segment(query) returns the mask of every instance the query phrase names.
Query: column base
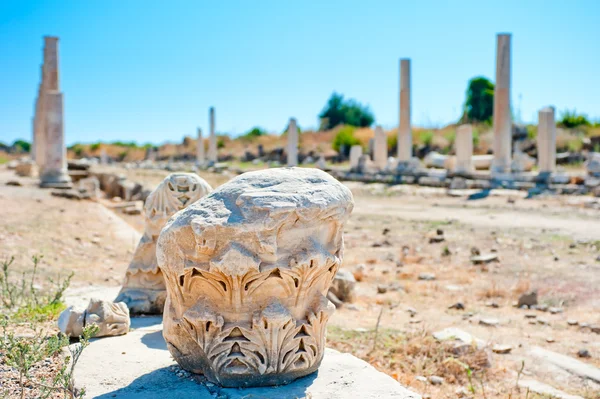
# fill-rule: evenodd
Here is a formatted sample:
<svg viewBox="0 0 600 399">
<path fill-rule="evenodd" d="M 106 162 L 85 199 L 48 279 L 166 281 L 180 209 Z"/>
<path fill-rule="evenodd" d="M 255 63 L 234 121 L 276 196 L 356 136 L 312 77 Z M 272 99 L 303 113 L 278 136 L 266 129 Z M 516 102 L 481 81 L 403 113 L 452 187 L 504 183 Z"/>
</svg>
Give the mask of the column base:
<svg viewBox="0 0 600 399">
<path fill-rule="evenodd" d="M 71 178 L 66 171 L 60 170 L 62 171 L 57 171 L 43 172 L 40 179 L 41 180 L 40 185 L 41 188 L 51 188 L 68 189 L 73 187 Z"/>
</svg>

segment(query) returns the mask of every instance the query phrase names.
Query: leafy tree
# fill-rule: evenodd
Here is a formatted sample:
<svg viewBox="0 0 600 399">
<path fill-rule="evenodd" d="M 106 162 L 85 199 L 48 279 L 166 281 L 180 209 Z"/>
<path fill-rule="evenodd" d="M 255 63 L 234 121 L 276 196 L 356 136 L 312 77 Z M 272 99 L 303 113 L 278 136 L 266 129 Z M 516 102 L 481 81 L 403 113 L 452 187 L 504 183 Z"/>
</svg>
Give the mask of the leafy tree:
<svg viewBox="0 0 600 399">
<path fill-rule="evenodd" d="M 568 128 L 574 128 L 580 126 L 590 126 L 591 124 L 586 115 L 582 114 L 577 114 L 576 110 L 571 111 L 566 110 L 561 113 L 561 118 L 558 123 L 561 127 Z"/>
<path fill-rule="evenodd" d="M 334 92 L 329 99 L 326 105 L 319 115 L 321 122 L 321 129 L 331 129 L 341 124 L 359 127 L 367 127 L 372 125 L 374 121 L 374 116 L 369 108 L 351 99 L 345 101 L 343 95 Z"/>
<path fill-rule="evenodd" d="M 18 139 L 20 140 L 15 140 L 12 146 L 14 148 L 22 152 L 30 152 L 31 145 L 29 142 L 22 140 Z"/>
<path fill-rule="evenodd" d="M 470 79 L 466 93 L 466 98 L 462 120 L 462 122 L 486 122 L 491 120 L 493 114 L 494 92 L 494 84 L 486 78 L 481 76 Z"/>
</svg>

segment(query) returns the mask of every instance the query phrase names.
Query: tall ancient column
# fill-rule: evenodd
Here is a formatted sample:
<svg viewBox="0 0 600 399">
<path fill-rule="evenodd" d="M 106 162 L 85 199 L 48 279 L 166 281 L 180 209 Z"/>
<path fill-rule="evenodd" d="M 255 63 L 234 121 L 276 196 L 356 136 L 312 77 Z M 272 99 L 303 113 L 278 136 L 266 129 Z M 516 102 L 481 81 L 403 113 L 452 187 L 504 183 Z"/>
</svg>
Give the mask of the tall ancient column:
<svg viewBox="0 0 600 399">
<path fill-rule="evenodd" d="M 197 157 L 196 164 L 199 165 L 204 165 L 206 160 L 205 159 L 205 150 L 202 132 L 201 128 L 197 128 L 197 149 L 196 153 Z"/>
<path fill-rule="evenodd" d="M 296 119 L 290 117 L 287 134 L 287 166 L 297 166 L 298 162 L 298 137 L 297 124 Z"/>
<path fill-rule="evenodd" d="M 472 172 L 473 139 L 472 127 L 469 123 L 465 125 L 461 125 L 457 128 L 455 140 L 456 163 L 454 173 L 468 173 Z"/>
<path fill-rule="evenodd" d="M 386 167 L 387 161 L 387 137 L 381 126 L 377 125 L 375 129 L 374 146 L 374 156 L 373 160 L 375 165 L 382 170 Z"/>
<path fill-rule="evenodd" d="M 208 154 L 208 161 L 213 164 L 218 161 L 217 150 L 217 140 L 215 130 L 215 112 L 214 107 L 211 107 L 209 111 L 209 118 L 210 130 Z"/>
<path fill-rule="evenodd" d="M 547 174 L 555 171 L 556 163 L 556 131 L 555 112 L 554 107 L 547 107 L 540 110 L 538 114 L 538 129 L 537 140 L 538 162 L 538 169 L 540 174 L 545 173 Z"/>
<path fill-rule="evenodd" d="M 35 145 L 34 151 L 35 151 L 34 157 L 39 169 L 40 174 L 44 165 L 45 151 L 45 128 L 44 130 L 45 120 L 43 102 L 43 93 L 45 92 L 44 85 L 44 67 L 43 63 L 40 69 L 41 81 L 38 87 L 38 91 L 35 106 L 34 131 Z"/>
<path fill-rule="evenodd" d="M 511 168 L 511 154 L 512 132 L 511 108 L 510 104 L 511 54 L 511 34 L 497 34 L 497 41 L 496 68 L 496 79 L 494 97 L 493 122 L 494 134 L 493 150 L 494 158 L 492 166 L 492 172 L 497 172 L 501 173 L 510 172 Z"/>
<path fill-rule="evenodd" d="M 410 59 L 400 59 L 400 95 L 399 126 L 397 136 L 397 154 L 399 162 L 407 162 L 411 160 L 412 156 L 412 143 L 411 120 L 410 72 Z"/>
<path fill-rule="evenodd" d="M 64 120 L 63 95 L 59 90 L 58 45 L 58 37 L 45 37 L 43 89 L 41 97 L 43 102 L 44 138 L 44 157 L 41 175 L 40 187 L 68 188 L 72 186 L 72 182 L 67 170 L 66 151 L 64 140 Z"/>
</svg>

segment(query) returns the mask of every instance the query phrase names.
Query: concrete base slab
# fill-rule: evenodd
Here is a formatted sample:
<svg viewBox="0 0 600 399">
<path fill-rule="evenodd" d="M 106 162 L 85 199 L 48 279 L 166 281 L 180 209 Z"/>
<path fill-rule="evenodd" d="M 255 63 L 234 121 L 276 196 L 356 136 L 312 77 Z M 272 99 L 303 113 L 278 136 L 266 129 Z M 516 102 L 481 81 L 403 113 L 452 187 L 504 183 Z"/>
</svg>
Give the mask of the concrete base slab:
<svg viewBox="0 0 600 399">
<path fill-rule="evenodd" d="M 420 399 L 420 396 L 404 388 L 392 378 L 376 370 L 365 362 L 351 355 L 327 349 L 322 364 L 317 372 L 285 386 L 243 389 L 221 388 L 209 383 L 202 382 L 203 378 L 195 376 L 180 377 L 173 369 L 175 363 L 167 349 L 162 334 L 161 317 L 132 318 L 133 331 L 123 336 L 96 339 L 85 349 L 75 370 L 74 381 L 77 388 L 85 388 L 87 398 L 139 398 L 156 399 L 160 398 L 237 399 L 294 399 L 298 398 L 325 399 L 359 398 L 364 399 L 386 398 L 407 399 Z"/>
</svg>

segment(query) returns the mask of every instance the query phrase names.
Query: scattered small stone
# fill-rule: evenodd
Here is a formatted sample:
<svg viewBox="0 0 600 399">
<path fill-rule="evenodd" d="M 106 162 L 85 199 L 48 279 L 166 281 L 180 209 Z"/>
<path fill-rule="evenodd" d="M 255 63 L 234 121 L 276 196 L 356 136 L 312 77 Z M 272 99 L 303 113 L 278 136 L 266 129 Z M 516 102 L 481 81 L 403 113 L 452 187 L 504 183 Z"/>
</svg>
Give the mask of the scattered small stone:
<svg viewBox="0 0 600 399">
<path fill-rule="evenodd" d="M 471 251 L 471 255 L 476 256 L 480 255 L 481 254 L 480 250 L 476 247 L 472 247 L 470 251 Z"/>
<path fill-rule="evenodd" d="M 562 313 L 563 311 L 563 309 L 558 307 L 551 307 L 547 309 L 551 314 L 555 314 Z"/>
<path fill-rule="evenodd" d="M 429 382 L 433 385 L 442 385 L 444 382 L 444 378 L 443 378 L 439 376 L 430 376 L 429 378 Z"/>
<path fill-rule="evenodd" d="M 22 185 L 19 181 L 13 180 L 11 180 L 5 183 L 7 184 L 5 185 L 10 186 L 22 186 Z"/>
<path fill-rule="evenodd" d="M 571 243 L 569 246 L 570 249 L 572 249 L 576 248 L 576 244 L 575 243 Z"/>
<path fill-rule="evenodd" d="M 575 326 L 578 325 L 578 321 L 577 320 L 569 319 L 571 320 L 567 320 L 567 324 L 571 326 Z"/>
<path fill-rule="evenodd" d="M 486 302 L 486 304 L 487 307 L 495 308 L 499 308 L 499 304 L 497 302 L 493 301 L 490 301 Z"/>
<path fill-rule="evenodd" d="M 430 281 L 435 280 L 436 278 L 435 274 L 431 273 L 420 273 L 418 277 L 419 280 Z"/>
<path fill-rule="evenodd" d="M 542 318 L 538 318 L 540 319 L 537 319 L 537 323 L 543 325 L 547 325 L 549 324 L 548 320 Z"/>
<path fill-rule="evenodd" d="M 542 305 L 537 305 L 533 307 L 535 309 L 539 311 L 544 312 L 548 311 L 548 305 L 544 304 L 540 304 Z"/>
<path fill-rule="evenodd" d="M 382 235 L 387 235 L 390 231 L 390 229 L 388 228 L 384 228 L 382 232 Z"/>
<path fill-rule="evenodd" d="M 470 261 L 474 264 L 485 264 L 496 261 L 499 261 L 498 256 L 498 255 L 494 253 L 490 253 L 490 254 L 479 255 L 471 256 Z"/>
<path fill-rule="evenodd" d="M 583 322 L 584 323 L 580 323 L 580 328 L 588 328 L 590 326 L 589 323 Z"/>
<path fill-rule="evenodd" d="M 484 319 L 480 319 L 479 324 L 487 326 L 494 327 L 498 326 L 499 324 L 500 323 L 498 319 L 490 318 L 486 318 Z"/>
<path fill-rule="evenodd" d="M 529 314 L 525 314 L 525 318 L 529 319 L 533 319 L 537 318 L 537 315 L 536 314 L 528 313 Z"/>
<path fill-rule="evenodd" d="M 538 304 L 537 291 L 535 290 L 521 295 L 519 298 L 518 302 L 517 307 L 521 308 L 523 306 L 527 306 L 531 308 L 533 306 Z"/>
<path fill-rule="evenodd" d="M 364 280 L 365 275 L 366 267 L 364 264 L 360 264 L 356 266 L 353 272 L 353 273 L 355 280 L 359 282 Z"/>
<path fill-rule="evenodd" d="M 554 343 L 555 341 L 556 340 L 552 337 L 546 337 L 546 342 L 550 343 Z"/>
<path fill-rule="evenodd" d="M 600 334 L 600 326 L 598 325 L 593 325 L 591 326 L 590 327 L 590 328 L 593 333 Z"/>
<path fill-rule="evenodd" d="M 577 354 L 578 357 L 583 358 L 591 358 L 591 355 L 587 349 L 580 349 Z"/>
<path fill-rule="evenodd" d="M 449 309 L 464 310 L 465 308 L 464 304 L 462 302 L 458 302 L 454 304 L 450 306 L 449 305 Z"/>
<path fill-rule="evenodd" d="M 378 294 L 385 294 L 388 290 L 388 286 L 383 284 L 379 284 L 377 287 L 377 290 Z"/>
<path fill-rule="evenodd" d="M 424 382 L 425 383 L 427 382 L 427 378 L 423 376 L 417 376 L 414 378 L 418 381 Z"/>
<path fill-rule="evenodd" d="M 363 309 L 358 306 L 359 305 L 353 304 L 347 304 L 346 303 L 345 308 L 352 311 L 360 311 Z"/>
<path fill-rule="evenodd" d="M 429 239 L 429 243 L 436 243 L 443 242 L 445 239 L 443 231 L 444 230 L 438 229 L 436 231 L 428 233 L 427 236 Z"/>
<path fill-rule="evenodd" d="M 100 243 L 100 239 L 97 237 L 93 237 L 95 238 L 92 238 L 91 242 L 94 244 L 98 244 Z"/>
<path fill-rule="evenodd" d="M 512 346 L 508 345 L 503 345 L 497 344 L 492 347 L 492 351 L 497 354 L 507 354 L 511 352 L 512 350 Z"/>
<path fill-rule="evenodd" d="M 411 315 L 409 316 L 413 317 L 418 313 L 416 309 L 412 307 L 409 307 L 405 310 Z"/>
</svg>

